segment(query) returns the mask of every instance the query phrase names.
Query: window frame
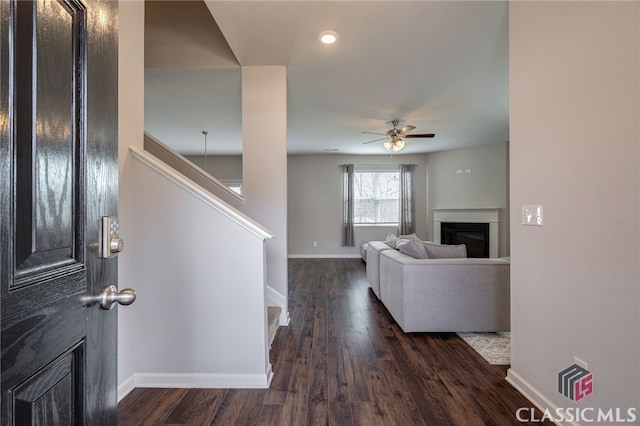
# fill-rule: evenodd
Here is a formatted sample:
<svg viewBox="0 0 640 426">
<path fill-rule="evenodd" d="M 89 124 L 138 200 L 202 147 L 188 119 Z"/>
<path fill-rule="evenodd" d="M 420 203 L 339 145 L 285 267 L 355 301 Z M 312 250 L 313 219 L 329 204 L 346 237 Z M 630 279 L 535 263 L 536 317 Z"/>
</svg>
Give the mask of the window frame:
<svg viewBox="0 0 640 426">
<path fill-rule="evenodd" d="M 387 166 L 354 166 L 354 204 L 353 225 L 357 227 L 368 226 L 393 227 L 398 226 L 399 222 L 400 185 L 399 183 L 400 175 L 400 170 L 398 166 L 392 165 Z M 395 189 L 396 193 L 396 197 L 386 197 L 382 194 L 372 197 L 359 197 L 361 188 L 357 186 L 358 176 L 364 174 L 391 174 L 395 175 L 397 186 Z M 360 212 L 358 199 L 364 198 L 374 200 L 377 204 L 374 212 L 376 218 L 374 222 L 362 222 L 358 221 L 361 216 L 357 213 Z M 381 215 L 381 203 L 386 200 L 394 200 L 396 206 L 395 221 L 384 222 L 380 221 Z"/>
</svg>

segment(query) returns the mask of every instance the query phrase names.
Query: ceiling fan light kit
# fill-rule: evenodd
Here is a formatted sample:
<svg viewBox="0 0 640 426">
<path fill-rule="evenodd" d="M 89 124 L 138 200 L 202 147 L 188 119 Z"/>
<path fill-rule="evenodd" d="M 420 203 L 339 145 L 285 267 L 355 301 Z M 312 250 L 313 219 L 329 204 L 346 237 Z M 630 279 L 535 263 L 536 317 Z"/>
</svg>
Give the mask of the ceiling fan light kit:
<svg viewBox="0 0 640 426">
<path fill-rule="evenodd" d="M 366 144 L 382 140 L 385 140 L 383 147 L 388 151 L 398 152 L 405 147 L 405 143 L 404 138 L 433 138 L 436 134 L 405 134 L 415 129 L 417 127 L 410 125 L 406 125 L 400 129 L 396 128 L 400 121 L 398 119 L 390 120 L 393 127 L 385 133 L 365 132 L 361 133 L 367 133 L 385 136 L 385 137 L 362 143 Z"/>
<path fill-rule="evenodd" d="M 383 145 L 386 150 L 389 151 L 397 152 L 403 149 L 405 145 L 405 141 L 401 138 L 397 137 L 390 141 L 386 141 Z"/>
</svg>

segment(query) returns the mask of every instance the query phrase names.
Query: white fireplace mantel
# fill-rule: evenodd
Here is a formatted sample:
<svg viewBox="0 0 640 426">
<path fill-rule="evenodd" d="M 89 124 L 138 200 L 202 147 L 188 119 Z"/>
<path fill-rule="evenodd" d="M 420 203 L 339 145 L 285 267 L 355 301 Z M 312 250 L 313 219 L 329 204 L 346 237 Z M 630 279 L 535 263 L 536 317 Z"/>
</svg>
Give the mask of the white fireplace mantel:
<svg viewBox="0 0 640 426">
<path fill-rule="evenodd" d="M 489 254 L 492 259 L 498 257 L 498 233 L 500 212 L 500 208 L 471 208 L 451 209 L 433 208 L 434 233 L 434 242 L 440 244 L 441 242 L 441 222 L 474 223 L 489 223 Z"/>
</svg>

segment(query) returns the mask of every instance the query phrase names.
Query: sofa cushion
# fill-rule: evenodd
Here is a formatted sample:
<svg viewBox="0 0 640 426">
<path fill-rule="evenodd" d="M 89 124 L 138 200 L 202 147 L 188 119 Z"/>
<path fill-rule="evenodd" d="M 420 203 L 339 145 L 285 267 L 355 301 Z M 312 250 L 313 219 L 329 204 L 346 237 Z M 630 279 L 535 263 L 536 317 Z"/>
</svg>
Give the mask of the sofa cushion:
<svg viewBox="0 0 640 426">
<path fill-rule="evenodd" d="M 397 251 L 390 247 L 383 241 L 369 241 L 367 250 L 366 251 L 366 269 L 367 279 L 371 288 L 376 296 L 376 297 L 380 298 L 379 279 L 379 263 L 380 253 L 383 251 Z"/>
<path fill-rule="evenodd" d="M 425 246 L 424 242 L 414 235 L 408 240 L 399 242 L 397 245 L 399 251 L 412 257 L 418 259 L 424 259 L 429 258 L 429 256 Z"/>
<path fill-rule="evenodd" d="M 464 244 L 454 245 L 443 245 L 427 242 L 423 242 L 424 245 L 429 258 L 435 259 L 450 258 L 466 258 L 467 256 L 466 246 Z"/>
</svg>

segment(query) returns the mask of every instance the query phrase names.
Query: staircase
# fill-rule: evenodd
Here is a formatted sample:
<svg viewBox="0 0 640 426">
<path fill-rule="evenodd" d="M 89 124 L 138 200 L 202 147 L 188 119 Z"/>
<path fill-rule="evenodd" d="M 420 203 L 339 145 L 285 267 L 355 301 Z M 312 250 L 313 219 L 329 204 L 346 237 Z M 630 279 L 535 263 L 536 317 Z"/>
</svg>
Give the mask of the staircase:
<svg viewBox="0 0 640 426">
<path fill-rule="evenodd" d="M 267 310 L 268 318 L 268 338 L 269 346 L 270 348 L 275 336 L 275 335 L 279 326 L 279 319 L 282 309 L 281 307 L 273 306 L 269 306 Z"/>
<path fill-rule="evenodd" d="M 268 356 L 269 340 L 277 329 L 280 309 L 268 309 L 267 297 L 265 241 L 273 237 L 269 231 L 235 208 L 146 151 L 131 147 L 131 174 L 134 214 L 129 218 L 135 244 L 130 244 L 127 261 L 137 265 L 131 280 L 136 282 L 140 300 L 128 322 L 123 314 L 122 325 L 128 327 L 131 345 L 121 345 L 122 356 L 131 360 L 127 377 L 120 378 L 118 395 L 122 397 L 136 387 L 203 388 L 267 388 L 273 376 Z M 239 267 L 239 260 L 253 267 Z M 171 241 L 171 250 L 166 250 L 166 241 Z"/>
</svg>

